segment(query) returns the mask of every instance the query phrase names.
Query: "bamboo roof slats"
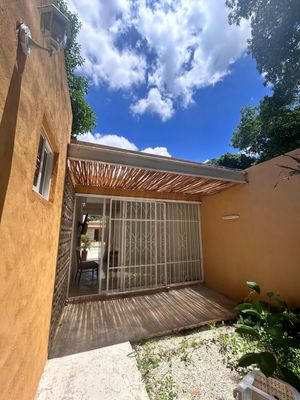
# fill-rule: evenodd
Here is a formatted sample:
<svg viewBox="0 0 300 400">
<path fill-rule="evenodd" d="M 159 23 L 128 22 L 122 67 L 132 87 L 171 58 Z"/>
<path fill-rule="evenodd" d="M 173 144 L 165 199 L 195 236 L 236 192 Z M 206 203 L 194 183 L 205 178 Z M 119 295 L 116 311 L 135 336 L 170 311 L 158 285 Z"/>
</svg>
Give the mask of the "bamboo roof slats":
<svg viewBox="0 0 300 400">
<path fill-rule="evenodd" d="M 99 161 L 93 161 L 69 159 L 68 164 L 74 185 L 81 186 L 87 186 L 134 191 L 169 193 L 178 193 L 196 195 L 204 195 L 213 194 L 237 184 L 237 182 L 228 181 L 223 179 L 191 176 L 183 174 L 151 170 L 143 168 L 137 168 L 121 165 L 110 164 Z"/>
</svg>

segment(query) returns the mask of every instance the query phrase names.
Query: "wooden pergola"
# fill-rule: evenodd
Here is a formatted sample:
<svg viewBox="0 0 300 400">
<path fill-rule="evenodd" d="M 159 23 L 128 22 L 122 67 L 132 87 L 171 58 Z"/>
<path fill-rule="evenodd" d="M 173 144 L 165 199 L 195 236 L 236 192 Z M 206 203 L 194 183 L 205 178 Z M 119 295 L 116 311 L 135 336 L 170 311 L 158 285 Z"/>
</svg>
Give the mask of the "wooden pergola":
<svg viewBox="0 0 300 400">
<path fill-rule="evenodd" d="M 68 151 L 68 165 L 76 192 L 81 193 L 114 196 L 154 198 L 181 200 L 199 200 L 201 196 L 214 194 L 238 184 L 246 183 L 246 174 L 242 171 L 208 165 L 179 159 L 160 156 L 78 141 L 70 143 Z"/>
</svg>

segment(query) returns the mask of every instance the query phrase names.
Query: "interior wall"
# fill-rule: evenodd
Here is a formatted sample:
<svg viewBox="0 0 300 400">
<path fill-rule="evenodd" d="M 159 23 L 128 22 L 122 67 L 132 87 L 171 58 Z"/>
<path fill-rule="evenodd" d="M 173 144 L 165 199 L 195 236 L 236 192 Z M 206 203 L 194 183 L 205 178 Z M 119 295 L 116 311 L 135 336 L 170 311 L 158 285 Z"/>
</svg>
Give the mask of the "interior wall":
<svg viewBox="0 0 300 400">
<path fill-rule="evenodd" d="M 1 398 L 6 399 L 30 400 L 34 398 L 41 374 L 47 359 L 49 331 L 59 232 L 66 161 L 67 144 L 70 136 L 72 117 L 64 64 L 63 53 L 54 54 L 50 57 L 46 52 L 35 50 L 26 57 L 19 46 L 16 30 L 16 21 L 23 21 L 31 28 L 32 38 L 43 45 L 43 39 L 40 29 L 40 19 L 36 1 L 28 0 L 0 1 L 0 52 L 1 56 L 0 69 L 0 217 L 0 268 L 1 272 L 0 289 L 0 301 L 1 305 L 0 328 L 1 351 L 0 360 L 0 376 Z M 49 202 L 32 190 L 39 139 L 43 125 L 56 157 L 54 167 Z"/>
<path fill-rule="evenodd" d="M 280 293 L 291 305 L 300 306 L 300 177 L 292 177 L 286 180 L 287 170 L 279 166 L 284 165 L 297 168 L 297 163 L 287 156 L 281 156 L 247 169 L 249 183 L 240 185 L 211 196 L 204 197 L 201 208 L 203 249 L 204 255 L 204 277 L 207 285 L 236 300 L 242 299 L 248 292 L 245 281 L 255 281 L 259 283 L 263 291 L 275 291 Z M 239 214 L 239 219 L 233 220 L 222 220 L 223 215 Z M 300 148 L 288 154 L 300 156 Z"/>
</svg>

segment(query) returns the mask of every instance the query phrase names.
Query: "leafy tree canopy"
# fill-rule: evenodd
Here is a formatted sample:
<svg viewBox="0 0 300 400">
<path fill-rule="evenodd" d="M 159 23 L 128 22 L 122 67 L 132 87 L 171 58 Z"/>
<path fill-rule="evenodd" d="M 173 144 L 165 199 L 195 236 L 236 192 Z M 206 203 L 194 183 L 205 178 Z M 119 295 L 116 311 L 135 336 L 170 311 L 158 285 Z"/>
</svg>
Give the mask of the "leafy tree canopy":
<svg viewBox="0 0 300 400">
<path fill-rule="evenodd" d="M 219 157 L 221 158 L 214 158 L 209 161 L 209 165 L 210 164 L 227 167 L 229 168 L 240 169 L 245 169 L 255 164 L 256 159 L 255 157 L 244 154 L 237 154 L 229 153 L 229 152 Z"/>
<path fill-rule="evenodd" d="M 271 104 L 274 99 L 271 97 L 265 97 L 258 107 L 244 107 L 241 111 L 241 118 L 236 130 L 233 134 L 231 141 L 232 146 L 244 151 L 250 155 L 258 155 L 259 161 L 263 161 L 285 153 L 294 149 L 300 146 L 300 108 L 290 109 L 285 107 L 276 109 L 276 113 L 270 114 Z"/>
<path fill-rule="evenodd" d="M 233 134 L 231 142 L 232 146 L 251 155 L 256 155 L 259 161 L 263 161 L 287 152 L 300 146 L 300 21 L 300 11 L 299 0 L 226 0 L 226 5 L 230 8 L 229 23 L 239 24 L 242 18 L 249 19 L 251 26 L 251 38 L 249 42 L 249 50 L 256 61 L 259 72 L 265 75 L 265 83 L 273 87 L 273 95 L 264 97 L 257 107 L 244 107 L 241 111 L 241 119 L 236 130 Z"/>
<path fill-rule="evenodd" d="M 63 14 L 70 20 L 70 34 L 64 54 L 65 54 L 65 62 L 70 96 L 73 116 L 72 131 L 72 137 L 75 137 L 81 134 L 83 134 L 91 130 L 95 127 L 95 114 L 85 98 L 85 96 L 88 92 L 89 88 L 89 83 L 86 78 L 75 74 L 76 69 L 84 64 L 84 60 L 80 53 L 81 48 L 77 41 L 77 37 L 82 26 L 77 14 L 73 13 L 68 9 L 67 4 L 64 0 L 58 0 L 58 7 Z"/>
<path fill-rule="evenodd" d="M 249 50 L 256 61 L 259 72 L 264 74 L 266 83 L 274 85 L 275 91 L 280 91 L 282 95 L 286 95 L 290 96 L 299 91 L 300 77 L 300 9 L 299 0 L 226 0 L 226 4 L 231 10 L 229 16 L 229 23 L 239 24 L 242 18 L 250 20 L 251 28 L 251 38 L 249 41 Z"/>
</svg>

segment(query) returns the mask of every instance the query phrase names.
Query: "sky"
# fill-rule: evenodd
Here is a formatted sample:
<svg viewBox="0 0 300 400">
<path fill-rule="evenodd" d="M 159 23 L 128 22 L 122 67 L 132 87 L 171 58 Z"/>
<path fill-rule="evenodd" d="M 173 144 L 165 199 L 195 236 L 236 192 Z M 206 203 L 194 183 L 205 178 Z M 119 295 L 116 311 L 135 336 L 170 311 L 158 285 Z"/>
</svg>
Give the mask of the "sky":
<svg viewBox="0 0 300 400">
<path fill-rule="evenodd" d="M 251 36 L 248 21 L 241 21 L 240 26 L 229 26 L 225 0 L 67 0 L 71 9 L 78 13 L 82 26 L 78 39 L 85 62 L 78 72 L 90 80 L 90 89 L 87 99 L 96 113 L 97 125 L 93 131 L 81 136 L 82 140 L 156 154 L 203 162 L 228 152 L 237 152 L 230 145 L 230 139 L 240 118 L 240 108 L 246 105 L 255 105 L 270 90 L 263 86 L 263 78 L 258 72 L 254 61 L 247 53 L 247 39 Z"/>
</svg>

